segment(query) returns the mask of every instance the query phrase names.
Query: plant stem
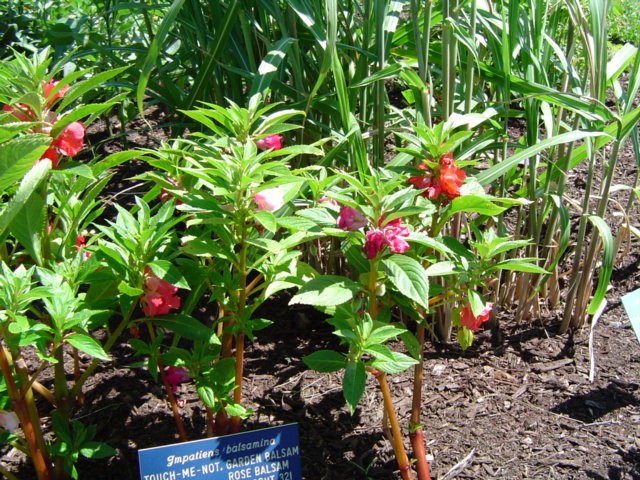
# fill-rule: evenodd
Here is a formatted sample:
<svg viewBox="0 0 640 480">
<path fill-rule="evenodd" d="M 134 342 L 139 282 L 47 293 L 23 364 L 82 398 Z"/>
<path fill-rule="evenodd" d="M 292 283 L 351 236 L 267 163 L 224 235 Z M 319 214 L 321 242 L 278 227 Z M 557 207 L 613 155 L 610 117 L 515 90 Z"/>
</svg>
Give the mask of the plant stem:
<svg viewBox="0 0 640 480">
<path fill-rule="evenodd" d="M 403 480 L 413 480 L 413 474 L 411 470 L 410 465 L 402 440 L 401 432 L 392 401 L 389 386 L 386 377 L 386 373 L 373 369 L 372 373 L 378 382 L 383 398 L 384 406 L 390 425 L 392 433 L 392 443 L 395 455 L 401 475 Z"/>
<path fill-rule="evenodd" d="M 421 423 L 421 407 L 423 379 L 423 352 L 425 340 L 425 326 L 419 323 L 416 327 L 416 337 L 418 341 L 420 354 L 418 363 L 414 367 L 414 373 L 412 403 L 411 415 L 409 422 L 410 439 L 413 451 L 413 455 L 416 461 L 416 469 L 419 480 L 430 480 L 430 473 L 424 446 L 424 436 Z"/>
<path fill-rule="evenodd" d="M 35 408 L 31 409 L 28 406 L 28 402 L 33 402 L 33 395 L 25 395 L 32 389 L 22 392 L 15 382 L 11 370 L 11 368 L 4 345 L 0 345 L 0 368 L 3 374 L 8 394 L 11 400 L 13 410 L 18 417 L 29 451 L 29 455 L 33 463 L 36 474 L 38 480 L 50 480 L 50 464 L 46 454 L 46 450 L 40 429 L 39 418 L 36 411 L 35 418 L 31 418 Z"/>
</svg>

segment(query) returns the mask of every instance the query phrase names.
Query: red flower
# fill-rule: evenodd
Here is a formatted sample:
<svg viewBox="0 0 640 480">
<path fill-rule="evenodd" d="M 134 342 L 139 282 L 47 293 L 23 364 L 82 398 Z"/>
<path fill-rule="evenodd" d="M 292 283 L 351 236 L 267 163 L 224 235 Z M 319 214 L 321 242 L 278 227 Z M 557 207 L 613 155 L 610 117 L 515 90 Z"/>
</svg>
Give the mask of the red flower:
<svg viewBox="0 0 640 480">
<path fill-rule="evenodd" d="M 453 160 L 453 156 L 451 153 L 443 155 L 440 160 L 440 184 L 442 191 L 448 198 L 450 200 L 460 195 L 460 188 L 466 176 L 463 170 L 456 167 Z"/>
<path fill-rule="evenodd" d="M 422 195 L 432 200 L 443 194 L 450 200 L 460 195 L 460 188 L 466 176 L 463 170 L 456 168 L 452 153 L 447 153 L 440 158 L 439 167 L 432 169 L 424 162 L 416 167 L 426 172 L 423 176 L 411 176 L 406 182 L 424 191 Z"/>
<path fill-rule="evenodd" d="M 363 227 L 368 223 L 366 219 L 361 212 L 349 206 L 342 206 L 337 220 L 337 227 L 344 230 L 353 231 L 357 230 Z"/>
<path fill-rule="evenodd" d="M 463 309 L 461 313 L 460 320 L 461 324 L 470 330 L 473 331 L 477 330 L 483 323 L 489 320 L 491 312 L 493 306 L 491 303 L 487 303 L 481 313 L 476 317 L 473 314 L 471 307 L 467 304 Z"/>
<path fill-rule="evenodd" d="M 171 309 L 176 309 L 180 308 L 180 298 L 176 295 L 178 288 L 159 278 L 147 268 L 145 268 L 144 293 L 141 299 L 142 308 L 145 315 L 152 317 L 159 315 L 168 314 Z"/>
<path fill-rule="evenodd" d="M 51 94 L 52 91 L 58 82 L 52 79 L 47 83 L 42 82 L 43 88 L 43 95 L 45 98 L 47 107 L 51 107 L 55 102 L 58 99 L 62 98 L 65 94 L 68 89 L 69 89 L 69 85 L 66 85 L 58 90 L 52 97 Z"/>
<path fill-rule="evenodd" d="M 50 160 L 52 164 L 52 168 L 56 168 L 58 164 L 59 160 L 59 156 L 57 152 L 54 148 L 50 147 L 43 153 L 43 154 L 40 158 L 40 160 L 46 159 Z"/>
<path fill-rule="evenodd" d="M 81 122 L 73 122 L 66 126 L 56 139 L 53 142 L 51 146 L 56 148 L 64 155 L 71 157 L 75 156 L 79 152 L 83 145 L 83 141 L 85 130 Z"/>
<path fill-rule="evenodd" d="M 186 370 L 181 367 L 170 366 L 165 369 L 165 381 L 169 384 L 171 389 L 173 393 L 175 393 L 178 385 L 183 382 L 188 380 L 189 378 Z"/>
<path fill-rule="evenodd" d="M 269 135 L 260 139 L 255 142 L 257 147 L 262 150 L 266 150 L 270 149 L 274 150 L 278 150 L 282 148 L 282 136 L 277 134 L 272 134 L 274 135 Z"/>
<path fill-rule="evenodd" d="M 2 111 L 12 114 L 18 121 L 25 122 L 29 122 L 34 121 L 34 113 L 29 106 L 19 103 L 14 106 L 6 105 L 6 104 L 2 106 Z"/>
</svg>

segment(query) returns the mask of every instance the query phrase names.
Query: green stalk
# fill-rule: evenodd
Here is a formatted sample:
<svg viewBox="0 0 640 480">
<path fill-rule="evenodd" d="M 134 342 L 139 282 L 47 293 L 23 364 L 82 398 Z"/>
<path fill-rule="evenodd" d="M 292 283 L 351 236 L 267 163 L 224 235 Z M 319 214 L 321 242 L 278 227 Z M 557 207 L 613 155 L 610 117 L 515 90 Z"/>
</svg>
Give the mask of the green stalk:
<svg viewBox="0 0 640 480">
<path fill-rule="evenodd" d="M 375 85 L 375 95 L 374 126 L 374 144 L 373 167 L 375 168 L 384 164 L 385 142 L 385 103 L 386 93 L 383 79 L 379 79 Z M 385 67 L 385 36 L 384 32 L 385 10 L 385 0 L 375 0 L 375 10 L 374 14 L 376 22 L 376 45 L 378 61 L 377 62 L 377 70 L 380 71 Z"/>
</svg>

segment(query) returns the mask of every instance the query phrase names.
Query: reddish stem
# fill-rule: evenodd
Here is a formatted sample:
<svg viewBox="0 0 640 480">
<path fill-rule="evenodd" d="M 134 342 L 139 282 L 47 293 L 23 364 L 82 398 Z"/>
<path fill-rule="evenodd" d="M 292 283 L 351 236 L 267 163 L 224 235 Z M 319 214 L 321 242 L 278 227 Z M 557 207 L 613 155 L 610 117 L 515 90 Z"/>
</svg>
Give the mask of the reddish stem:
<svg viewBox="0 0 640 480">
<path fill-rule="evenodd" d="M 4 346 L 0 344 L 0 367 L 4 376 L 8 394 L 11 400 L 13 410 L 18 417 L 29 451 L 29 455 L 33 463 L 38 480 L 50 480 L 50 467 L 48 459 L 46 457 L 46 452 L 41 446 L 43 443 L 39 424 L 34 424 L 30 415 L 29 408 L 22 393 L 14 381 L 10 365 L 7 358 Z M 29 399 L 34 400 L 31 394 Z"/>
<path fill-rule="evenodd" d="M 383 397 L 384 407 L 387 414 L 393 436 L 392 443 L 395 455 L 401 475 L 403 480 L 413 480 L 413 475 L 408 458 L 402 440 L 401 432 L 392 402 L 391 395 L 385 373 L 375 370 L 372 371 L 378 382 Z"/>
<path fill-rule="evenodd" d="M 420 351 L 419 363 L 414 366 L 413 394 L 411 414 L 409 422 L 410 439 L 416 464 L 416 471 L 418 476 L 418 480 L 430 480 L 430 473 L 424 445 L 424 435 L 422 430 L 421 421 L 422 388 L 423 384 L 423 352 L 425 340 L 425 326 L 418 324 L 416 330 L 416 337 L 420 346 L 419 353 Z"/>
</svg>

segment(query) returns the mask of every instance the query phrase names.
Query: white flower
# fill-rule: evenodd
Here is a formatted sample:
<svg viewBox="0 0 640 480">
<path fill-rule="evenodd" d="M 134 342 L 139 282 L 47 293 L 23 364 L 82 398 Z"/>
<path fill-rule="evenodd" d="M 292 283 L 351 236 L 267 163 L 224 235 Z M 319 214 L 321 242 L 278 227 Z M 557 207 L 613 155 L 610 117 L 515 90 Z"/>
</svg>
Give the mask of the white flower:
<svg viewBox="0 0 640 480">
<path fill-rule="evenodd" d="M 270 212 L 274 212 L 281 208 L 284 204 L 283 193 L 281 189 L 276 187 L 277 188 L 272 188 L 266 189 L 254 194 L 253 199 L 257 206 L 259 210 L 265 210 Z"/>
<path fill-rule="evenodd" d="M 12 433 L 19 427 L 19 421 L 17 416 L 15 412 L 11 412 L 0 410 L 0 427 L 5 429 Z"/>
</svg>

